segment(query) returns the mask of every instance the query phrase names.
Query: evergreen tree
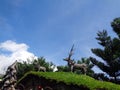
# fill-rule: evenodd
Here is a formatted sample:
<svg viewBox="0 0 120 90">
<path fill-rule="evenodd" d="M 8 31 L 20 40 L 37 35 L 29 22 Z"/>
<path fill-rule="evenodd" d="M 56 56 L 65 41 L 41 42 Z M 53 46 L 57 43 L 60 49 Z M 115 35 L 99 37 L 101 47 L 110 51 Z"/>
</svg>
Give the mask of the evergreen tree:
<svg viewBox="0 0 120 90">
<path fill-rule="evenodd" d="M 107 73 L 110 77 L 114 77 L 114 80 L 117 81 L 117 77 L 120 76 L 120 18 L 116 18 L 111 24 L 112 27 L 114 32 L 116 33 L 117 37 L 110 38 L 112 37 L 110 36 L 109 36 L 106 30 L 100 31 L 97 33 L 97 37 L 96 39 L 100 42 L 98 42 L 102 47 L 103 48 L 99 48 L 91 49 L 91 50 L 96 56 L 100 57 L 103 61 L 95 59 L 96 58 L 90 57 L 90 59 L 92 62 L 94 64 L 99 67 L 102 71 Z"/>
</svg>

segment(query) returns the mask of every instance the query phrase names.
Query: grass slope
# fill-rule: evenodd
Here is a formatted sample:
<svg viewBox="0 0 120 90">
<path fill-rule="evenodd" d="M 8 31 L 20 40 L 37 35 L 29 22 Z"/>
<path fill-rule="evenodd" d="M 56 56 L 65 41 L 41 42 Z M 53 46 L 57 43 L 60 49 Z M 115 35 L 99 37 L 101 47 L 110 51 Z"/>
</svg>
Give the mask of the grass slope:
<svg viewBox="0 0 120 90">
<path fill-rule="evenodd" d="M 118 85 L 108 82 L 99 81 L 92 78 L 88 76 L 84 75 L 78 75 L 73 73 L 63 72 L 32 72 L 34 71 L 27 73 L 17 82 L 19 82 L 23 79 L 28 75 L 31 74 L 35 76 L 42 77 L 47 78 L 45 79 L 56 80 L 58 82 L 63 82 L 67 84 L 68 85 L 72 85 L 70 84 L 75 85 L 82 86 L 80 85 L 87 87 L 91 90 L 98 90 L 99 87 L 99 89 L 112 90 L 120 90 L 120 85 Z"/>
</svg>

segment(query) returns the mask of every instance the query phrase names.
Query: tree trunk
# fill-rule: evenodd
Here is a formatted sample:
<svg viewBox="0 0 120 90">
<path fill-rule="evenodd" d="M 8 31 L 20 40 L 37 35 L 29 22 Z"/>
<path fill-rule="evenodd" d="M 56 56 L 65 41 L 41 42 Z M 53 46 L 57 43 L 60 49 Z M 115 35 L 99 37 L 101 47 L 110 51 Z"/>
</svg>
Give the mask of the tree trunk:
<svg viewBox="0 0 120 90">
<path fill-rule="evenodd" d="M 114 71 L 114 76 L 115 84 L 117 82 L 117 78 L 115 73 Z"/>
</svg>

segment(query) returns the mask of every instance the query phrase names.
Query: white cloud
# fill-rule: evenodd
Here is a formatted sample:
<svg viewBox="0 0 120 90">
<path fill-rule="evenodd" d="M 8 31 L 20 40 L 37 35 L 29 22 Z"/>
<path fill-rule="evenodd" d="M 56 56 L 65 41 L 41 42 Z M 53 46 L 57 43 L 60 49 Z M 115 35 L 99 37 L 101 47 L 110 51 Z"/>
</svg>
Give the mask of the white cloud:
<svg viewBox="0 0 120 90">
<path fill-rule="evenodd" d="M 26 51 L 29 47 L 25 44 L 23 43 L 21 44 L 17 44 L 16 42 L 9 40 L 7 41 L 6 41 L 0 44 L 0 49 L 6 50 L 12 52 L 17 52 L 22 50 Z"/>
<path fill-rule="evenodd" d="M 28 51 L 28 47 L 29 49 L 28 45 L 27 45 L 24 43 L 17 43 L 13 41 L 9 40 L 6 41 L 2 43 L 0 43 L 0 52 L 1 50 L 2 54 L 0 54 L 0 72 L 3 73 L 4 73 L 4 72 L 8 66 L 14 62 L 15 60 L 22 61 L 26 61 L 27 59 L 32 60 L 33 58 L 37 58 L 34 54 Z"/>
</svg>

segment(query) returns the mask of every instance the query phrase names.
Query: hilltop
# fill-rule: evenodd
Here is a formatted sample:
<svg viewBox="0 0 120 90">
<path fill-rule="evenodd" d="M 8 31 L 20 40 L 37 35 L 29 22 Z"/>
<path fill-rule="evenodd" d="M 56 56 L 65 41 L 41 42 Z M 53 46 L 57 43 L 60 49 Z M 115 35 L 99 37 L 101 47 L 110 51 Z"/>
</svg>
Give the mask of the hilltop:
<svg viewBox="0 0 120 90">
<path fill-rule="evenodd" d="M 28 90 L 28 88 L 25 87 L 29 87 L 29 89 L 31 88 L 36 88 L 40 85 L 42 87 L 49 87 L 53 89 L 50 89 L 50 90 L 54 89 L 52 90 L 80 90 L 78 89 L 85 90 L 120 90 L 120 85 L 118 85 L 108 82 L 101 81 L 95 80 L 96 79 L 90 77 L 86 75 L 78 75 L 73 73 L 67 72 L 35 72 L 31 71 L 33 72 L 29 72 L 24 75 L 18 82 L 17 85 L 20 86 L 18 85 L 23 84 L 26 89 L 24 90 Z M 30 86 L 34 85 L 33 86 L 33 87 Z"/>
</svg>

